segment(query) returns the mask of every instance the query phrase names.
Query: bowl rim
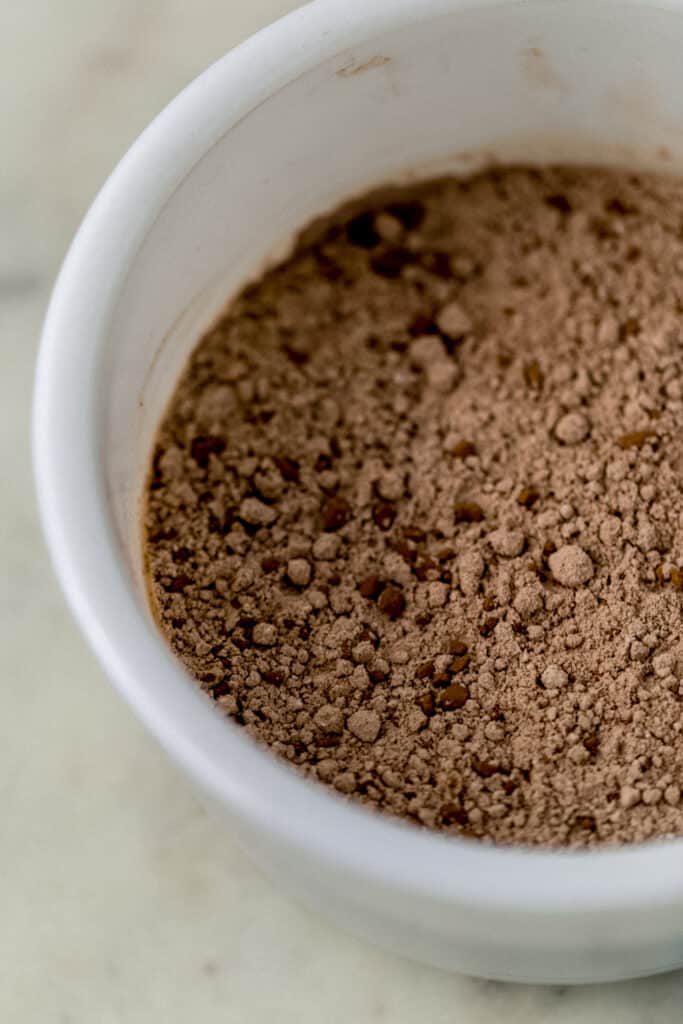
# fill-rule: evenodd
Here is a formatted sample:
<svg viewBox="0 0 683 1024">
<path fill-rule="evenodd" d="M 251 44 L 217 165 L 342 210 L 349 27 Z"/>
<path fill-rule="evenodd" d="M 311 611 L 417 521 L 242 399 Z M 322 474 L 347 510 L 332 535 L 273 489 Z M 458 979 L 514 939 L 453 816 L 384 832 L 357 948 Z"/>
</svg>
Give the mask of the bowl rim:
<svg viewBox="0 0 683 1024">
<path fill-rule="evenodd" d="M 583 851 L 496 847 L 422 830 L 376 814 L 304 779 L 219 716 L 169 651 L 134 591 L 118 552 L 100 467 L 98 440 L 98 368 L 119 289 L 145 235 L 182 180 L 213 145 L 261 103 L 311 68 L 397 26 L 477 8 L 520 6 L 520 0 L 374 0 L 319 0 L 281 18 L 224 56 L 186 87 L 139 137 L 102 187 L 73 241 L 56 282 L 44 324 L 36 373 L 33 420 L 34 467 L 41 518 L 53 565 L 75 619 L 110 679 L 149 729 L 195 781 L 255 832 L 268 834 L 304 857 L 378 886 L 459 907 L 527 914 L 598 912 L 683 903 L 683 840 Z M 623 8 L 664 7 L 681 12 L 682 0 L 597 0 L 601 5 Z"/>
</svg>

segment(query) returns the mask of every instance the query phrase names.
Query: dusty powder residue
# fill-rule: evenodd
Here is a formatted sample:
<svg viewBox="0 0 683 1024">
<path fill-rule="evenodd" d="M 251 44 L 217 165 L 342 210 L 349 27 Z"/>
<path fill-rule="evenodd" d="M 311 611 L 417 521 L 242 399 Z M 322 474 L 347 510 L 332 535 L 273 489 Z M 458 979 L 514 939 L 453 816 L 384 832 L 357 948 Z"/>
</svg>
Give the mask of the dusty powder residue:
<svg viewBox="0 0 683 1024">
<path fill-rule="evenodd" d="M 226 713 L 308 775 L 370 805 L 429 826 L 502 842 L 579 846 L 683 833 L 683 711 L 681 615 L 683 600 L 683 188 L 673 180 L 594 171 L 509 169 L 441 183 L 335 226 L 244 292 L 195 352 L 161 428 L 153 463 L 146 520 L 151 586 L 160 621 L 175 652 Z"/>
</svg>

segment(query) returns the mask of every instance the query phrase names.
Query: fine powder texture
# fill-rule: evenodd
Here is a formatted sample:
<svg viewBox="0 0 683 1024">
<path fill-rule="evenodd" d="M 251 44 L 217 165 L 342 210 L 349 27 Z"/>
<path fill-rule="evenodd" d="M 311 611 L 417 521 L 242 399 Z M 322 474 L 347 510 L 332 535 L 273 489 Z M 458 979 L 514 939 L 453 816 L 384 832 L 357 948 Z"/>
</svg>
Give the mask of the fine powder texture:
<svg viewBox="0 0 683 1024">
<path fill-rule="evenodd" d="M 683 186 L 672 179 L 595 170 L 510 168 L 369 199 L 303 235 L 293 256 L 244 290 L 194 353 L 161 427 L 150 476 L 146 515 L 148 568 L 154 609 L 173 650 L 225 713 L 310 777 L 360 801 L 428 827 L 504 843 L 583 846 L 683 834 L 683 642 L 680 629 L 683 598 Z"/>
</svg>

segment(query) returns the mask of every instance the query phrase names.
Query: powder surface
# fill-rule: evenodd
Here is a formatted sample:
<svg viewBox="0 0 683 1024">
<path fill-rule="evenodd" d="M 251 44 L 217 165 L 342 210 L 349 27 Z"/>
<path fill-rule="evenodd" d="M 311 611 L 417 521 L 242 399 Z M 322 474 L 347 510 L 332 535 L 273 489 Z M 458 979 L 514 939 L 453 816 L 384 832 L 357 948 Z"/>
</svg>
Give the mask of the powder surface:
<svg viewBox="0 0 683 1024">
<path fill-rule="evenodd" d="M 150 590 L 159 621 L 175 653 L 226 714 L 309 776 L 367 804 L 429 827 L 503 843 L 585 846 L 683 834 L 683 640 L 680 633 L 683 602 L 683 186 L 674 180 L 593 170 L 509 168 L 464 181 L 442 180 L 338 217 L 303 237 L 293 256 L 244 291 L 195 350 L 161 427 L 150 476 L 146 521 Z"/>
</svg>

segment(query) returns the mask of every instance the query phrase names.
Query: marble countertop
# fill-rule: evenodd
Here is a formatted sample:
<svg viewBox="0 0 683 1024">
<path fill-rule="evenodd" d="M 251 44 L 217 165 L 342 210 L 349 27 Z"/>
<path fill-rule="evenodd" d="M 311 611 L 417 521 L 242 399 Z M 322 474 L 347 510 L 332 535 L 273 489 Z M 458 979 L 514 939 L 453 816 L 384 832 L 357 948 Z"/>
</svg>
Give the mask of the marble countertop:
<svg viewBox="0 0 683 1024">
<path fill-rule="evenodd" d="M 5 509 L 0 517 L 0 648 L 3 673 L 3 711 L 0 721 L 0 1020 L 9 1024 L 150 1024 L 298 1022 L 491 1022 L 562 1024 L 575 1021 L 666 1022 L 680 1019 L 683 973 L 628 984 L 576 989 L 515 987 L 452 976 L 403 961 L 354 940 L 300 909 L 260 876 L 226 832 L 205 813 L 182 778 L 111 689 L 74 628 L 47 563 L 34 504 L 29 448 L 29 414 L 34 359 L 42 315 L 59 261 L 85 209 L 111 167 L 153 115 L 202 68 L 256 28 L 296 5 L 292 0 L 104 0 L 37 0 L 0 4 L 0 118 L 4 131 L 0 178 L 0 330 L 4 367 L 0 380 L 0 456 Z"/>
</svg>

